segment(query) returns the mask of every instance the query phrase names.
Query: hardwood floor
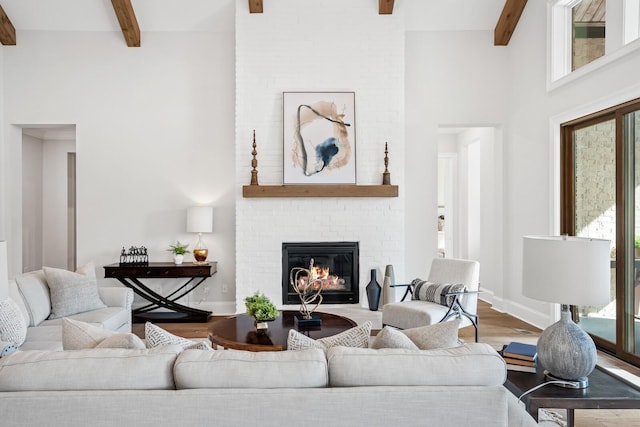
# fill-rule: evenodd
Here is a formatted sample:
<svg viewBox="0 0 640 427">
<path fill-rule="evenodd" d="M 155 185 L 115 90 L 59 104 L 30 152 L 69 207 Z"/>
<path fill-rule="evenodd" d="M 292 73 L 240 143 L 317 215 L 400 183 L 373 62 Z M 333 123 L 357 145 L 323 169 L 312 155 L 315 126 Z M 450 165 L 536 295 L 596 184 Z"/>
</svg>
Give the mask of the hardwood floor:
<svg viewBox="0 0 640 427">
<path fill-rule="evenodd" d="M 501 349 L 503 345 L 513 341 L 517 341 L 535 344 L 541 331 L 527 323 L 507 314 L 493 310 L 487 302 L 479 301 L 478 313 L 480 320 L 480 341 L 487 343 L 497 349 Z M 575 410 L 575 426 L 580 427 L 616 427 L 620 426 L 631 427 L 640 427 L 640 410 Z M 188 338 L 207 338 L 208 325 L 221 317 L 213 315 L 207 323 L 161 323 L 157 325 L 176 335 Z M 599 364 L 618 367 L 640 377 L 640 370 L 605 354 L 599 353 Z M 460 330 L 459 337 L 468 342 L 474 342 L 474 327 L 467 327 Z M 132 330 L 137 335 L 144 338 L 144 324 L 134 324 Z M 555 424 L 544 424 L 549 427 Z"/>
</svg>

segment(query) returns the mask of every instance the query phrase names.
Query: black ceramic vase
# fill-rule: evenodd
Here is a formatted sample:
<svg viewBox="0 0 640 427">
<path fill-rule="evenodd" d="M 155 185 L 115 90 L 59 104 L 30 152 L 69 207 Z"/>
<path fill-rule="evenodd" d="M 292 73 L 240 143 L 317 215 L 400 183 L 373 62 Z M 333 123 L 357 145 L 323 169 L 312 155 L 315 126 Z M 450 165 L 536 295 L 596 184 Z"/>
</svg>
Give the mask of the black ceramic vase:
<svg viewBox="0 0 640 427">
<path fill-rule="evenodd" d="M 379 303 L 381 292 L 381 287 L 376 278 L 376 270 L 371 268 L 371 279 L 367 286 L 366 285 L 366 290 L 369 308 L 372 311 L 377 311 Z"/>
</svg>

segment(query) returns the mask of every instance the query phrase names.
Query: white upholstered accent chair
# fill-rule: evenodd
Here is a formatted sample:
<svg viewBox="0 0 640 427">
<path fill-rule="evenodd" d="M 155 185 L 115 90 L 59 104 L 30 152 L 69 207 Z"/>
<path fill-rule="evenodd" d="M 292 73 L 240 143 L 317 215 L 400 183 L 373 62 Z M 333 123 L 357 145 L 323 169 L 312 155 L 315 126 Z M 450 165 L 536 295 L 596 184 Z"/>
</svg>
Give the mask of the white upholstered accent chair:
<svg viewBox="0 0 640 427">
<path fill-rule="evenodd" d="M 412 284 L 395 286 L 406 286 L 407 290 L 401 301 L 383 305 L 382 322 L 383 326 L 387 325 L 402 329 L 406 329 L 433 324 L 456 318 L 461 318 L 460 327 L 474 325 L 476 343 L 478 339 L 477 303 L 479 288 L 479 265 L 477 261 L 470 260 L 443 258 L 434 258 L 426 281 L 438 284 L 464 285 L 466 292 L 461 293 L 442 295 L 449 305 L 423 300 L 417 300 L 414 287 L 416 281 Z M 406 300 L 407 295 L 411 295 L 412 299 Z"/>
</svg>

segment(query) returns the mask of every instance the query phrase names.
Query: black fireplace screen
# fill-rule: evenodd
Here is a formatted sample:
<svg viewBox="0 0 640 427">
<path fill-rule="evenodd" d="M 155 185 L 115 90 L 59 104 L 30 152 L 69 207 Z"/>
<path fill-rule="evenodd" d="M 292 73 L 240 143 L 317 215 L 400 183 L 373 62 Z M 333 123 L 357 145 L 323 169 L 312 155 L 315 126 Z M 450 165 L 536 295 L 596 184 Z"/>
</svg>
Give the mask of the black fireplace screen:
<svg viewBox="0 0 640 427">
<path fill-rule="evenodd" d="M 303 243 L 282 243 L 282 284 L 283 304 L 299 304 L 300 300 L 290 283 L 290 272 L 295 266 L 309 269 L 312 259 L 315 274 L 320 278 L 323 284 L 322 289 L 323 303 L 359 303 L 359 287 L 358 242 L 307 242 Z"/>
</svg>

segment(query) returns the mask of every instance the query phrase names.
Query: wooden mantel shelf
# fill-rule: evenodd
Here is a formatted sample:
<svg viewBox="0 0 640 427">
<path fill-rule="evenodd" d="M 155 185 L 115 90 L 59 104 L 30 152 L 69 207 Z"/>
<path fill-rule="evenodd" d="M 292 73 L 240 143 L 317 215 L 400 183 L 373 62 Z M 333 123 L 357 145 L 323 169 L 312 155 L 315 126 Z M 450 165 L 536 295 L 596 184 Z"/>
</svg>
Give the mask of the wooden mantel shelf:
<svg viewBox="0 0 640 427">
<path fill-rule="evenodd" d="M 245 185 L 242 189 L 244 198 L 255 198 L 316 197 L 398 197 L 398 185 Z"/>
</svg>

